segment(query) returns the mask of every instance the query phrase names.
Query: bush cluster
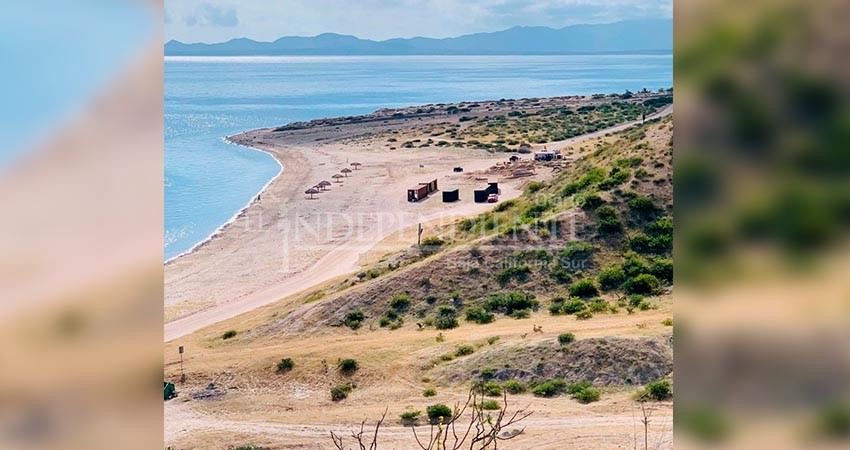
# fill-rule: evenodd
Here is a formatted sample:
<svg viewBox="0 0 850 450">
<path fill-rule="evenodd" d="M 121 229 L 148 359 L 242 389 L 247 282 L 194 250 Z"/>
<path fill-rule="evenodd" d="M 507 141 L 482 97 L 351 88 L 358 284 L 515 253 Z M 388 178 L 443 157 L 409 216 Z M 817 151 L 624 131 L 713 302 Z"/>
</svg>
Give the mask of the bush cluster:
<svg viewBox="0 0 850 450">
<path fill-rule="evenodd" d="M 491 295 L 482 305 L 485 310 L 489 312 L 497 312 L 513 316 L 516 311 L 526 310 L 527 311 L 539 309 L 539 302 L 535 300 L 533 294 L 515 292 L 511 292 L 506 294 Z"/>
<path fill-rule="evenodd" d="M 570 291 L 570 295 L 574 297 L 585 298 L 589 298 L 598 295 L 598 290 L 596 286 L 592 280 L 588 279 L 582 279 L 572 284 L 569 289 Z"/>
<path fill-rule="evenodd" d="M 277 372 L 282 373 L 284 373 L 290 371 L 294 368 L 294 361 L 290 358 L 283 358 L 277 365 Z"/>
<path fill-rule="evenodd" d="M 568 333 L 563 333 L 558 336 L 558 342 L 562 345 L 567 345 L 575 341 L 575 335 L 572 333 L 566 332 Z"/>
<path fill-rule="evenodd" d="M 453 416 L 453 412 L 451 408 L 443 404 L 436 404 L 427 407 L 426 412 L 430 423 L 435 425 L 441 422 L 446 423 L 452 420 Z"/>
<path fill-rule="evenodd" d="M 353 330 L 359 329 L 362 325 L 362 323 L 365 319 L 365 314 L 360 310 L 356 310 L 348 313 L 345 317 L 343 324 Z"/>
<path fill-rule="evenodd" d="M 434 320 L 434 326 L 440 330 L 456 328 L 458 326 L 457 313 L 456 309 L 454 307 L 443 305 L 438 308 L 436 317 Z"/>
<path fill-rule="evenodd" d="M 338 364 L 339 371 L 344 375 L 351 375 L 359 369 L 359 365 L 357 361 L 353 359 L 348 358 L 346 359 L 342 359 Z"/>
</svg>

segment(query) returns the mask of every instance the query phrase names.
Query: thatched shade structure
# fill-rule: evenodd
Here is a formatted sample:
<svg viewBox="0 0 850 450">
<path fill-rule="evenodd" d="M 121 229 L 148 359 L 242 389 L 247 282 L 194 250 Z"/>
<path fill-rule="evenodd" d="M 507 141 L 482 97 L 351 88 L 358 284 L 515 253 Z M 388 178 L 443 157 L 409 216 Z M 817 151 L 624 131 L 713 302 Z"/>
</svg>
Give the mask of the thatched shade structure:
<svg viewBox="0 0 850 450">
<path fill-rule="evenodd" d="M 314 198 L 313 195 L 319 193 L 319 190 L 315 188 L 311 188 L 307 190 L 306 189 L 305 194 L 309 194 L 311 196 L 308 198 L 312 199 Z"/>
<path fill-rule="evenodd" d="M 347 176 L 347 174 L 352 172 L 351 169 L 345 168 L 344 167 L 341 171 L 341 173 L 345 174 L 346 178 Z"/>
<path fill-rule="evenodd" d="M 320 188 L 324 190 L 325 189 L 332 184 L 328 181 L 322 180 L 324 181 L 319 182 L 318 185 Z"/>
<path fill-rule="evenodd" d="M 349 164 L 355 168 L 355 170 L 359 170 L 359 166 L 363 165 L 362 164 L 358 162 L 351 162 L 353 163 Z"/>
<path fill-rule="evenodd" d="M 344 176 L 340 174 L 336 174 L 331 177 L 334 178 L 337 183 L 341 183 L 342 182 L 341 180 Z"/>
</svg>

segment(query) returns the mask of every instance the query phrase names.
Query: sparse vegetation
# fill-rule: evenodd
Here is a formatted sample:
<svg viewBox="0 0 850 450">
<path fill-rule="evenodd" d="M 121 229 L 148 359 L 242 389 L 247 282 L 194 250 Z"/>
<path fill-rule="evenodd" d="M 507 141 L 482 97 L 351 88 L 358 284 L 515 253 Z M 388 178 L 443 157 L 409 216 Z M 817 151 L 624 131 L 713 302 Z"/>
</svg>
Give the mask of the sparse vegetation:
<svg viewBox="0 0 850 450">
<path fill-rule="evenodd" d="M 277 365 L 277 373 L 284 373 L 292 370 L 295 366 L 294 361 L 290 358 L 283 358 Z"/>
<path fill-rule="evenodd" d="M 410 426 L 416 424 L 420 417 L 422 412 L 418 410 L 414 411 L 409 411 L 403 412 L 400 416 L 400 421 L 402 425 L 406 426 Z"/>
<path fill-rule="evenodd" d="M 348 358 L 346 359 L 342 359 L 338 364 L 338 366 L 340 373 L 347 376 L 352 374 L 359 369 L 359 365 L 357 361 L 353 359 Z"/>
<path fill-rule="evenodd" d="M 575 335 L 572 333 L 566 332 L 568 333 L 563 333 L 558 336 L 558 342 L 562 345 L 568 345 L 575 341 Z"/>
<path fill-rule="evenodd" d="M 431 424 L 437 424 L 443 421 L 447 421 L 453 418 L 453 410 L 449 407 L 443 404 L 436 404 L 427 407 L 426 410 L 427 415 Z"/>
<path fill-rule="evenodd" d="M 505 382 L 504 387 L 505 391 L 509 393 L 514 395 L 523 393 L 526 391 L 526 387 L 521 381 L 514 379 L 510 379 Z"/>
<path fill-rule="evenodd" d="M 237 335 L 237 331 L 235 330 L 229 330 L 225 332 L 221 335 L 222 340 L 227 340 L 232 338 L 236 336 Z"/>
<path fill-rule="evenodd" d="M 344 325 L 352 329 L 352 330 L 356 330 L 360 328 L 364 319 L 365 319 L 365 314 L 360 310 L 356 310 L 348 313 L 343 321 Z"/>
<path fill-rule="evenodd" d="M 491 313 L 480 306 L 477 306 L 466 309 L 466 320 L 472 322 L 480 324 L 487 324 L 492 322 L 495 320 L 495 316 Z"/>
<path fill-rule="evenodd" d="M 637 395 L 638 400 L 643 401 L 663 401 L 672 399 L 673 395 L 672 386 L 670 382 L 666 380 L 660 380 L 646 384 L 642 390 Z"/>
<path fill-rule="evenodd" d="M 574 297 L 585 298 L 590 298 L 598 295 L 598 290 L 595 284 L 591 280 L 587 279 L 583 279 L 576 282 L 570 286 L 570 295 Z"/>
<path fill-rule="evenodd" d="M 330 392 L 331 397 L 332 401 L 337 402 L 346 399 L 353 388 L 353 385 L 349 383 L 350 384 L 339 385 L 332 388 Z"/>
<path fill-rule="evenodd" d="M 501 408 L 501 404 L 496 400 L 484 400 L 481 404 L 482 409 L 487 410 L 500 410 Z"/>
<path fill-rule="evenodd" d="M 462 345 L 458 346 L 455 352 L 455 356 L 459 357 L 466 356 L 473 354 L 475 352 L 475 348 L 471 345 L 470 345 L 464 344 L 466 345 Z"/>
<path fill-rule="evenodd" d="M 425 390 L 424 388 L 422 395 L 427 398 L 428 397 L 433 397 L 437 395 L 437 393 L 435 389 L 431 388 L 426 388 Z"/>
<path fill-rule="evenodd" d="M 438 308 L 437 315 L 434 321 L 434 325 L 437 329 L 442 330 L 456 328 L 458 325 L 456 308 L 444 305 Z"/>
</svg>

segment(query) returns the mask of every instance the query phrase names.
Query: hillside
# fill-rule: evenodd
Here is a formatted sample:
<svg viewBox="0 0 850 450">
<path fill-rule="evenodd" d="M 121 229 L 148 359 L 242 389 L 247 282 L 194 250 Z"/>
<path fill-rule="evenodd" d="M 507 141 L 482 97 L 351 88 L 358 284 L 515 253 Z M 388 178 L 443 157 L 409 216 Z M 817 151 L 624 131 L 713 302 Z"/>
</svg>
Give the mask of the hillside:
<svg viewBox="0 0 850 450">
<path fill-rule="evenodd" d="M 213 44 L 199 43 L 188 44 L 173 40 L 165 44 L 165 56 L 245 56 L 268 55 L 444 55 L 557 54 L 653 52 L 672 52 L 672 19 L 626 21 L 607 24 L 577 25 L 556 29 L 545 27 L 516 27 L 496 32 L 470 34 L 452 38 L 438 39 L 420 37 L 379 41 L 362 39 L 352 36 L 327 33 L 311 37 L 283 37 L 273 42 L 261 42 L 243 38 Z"/>
<path fill-rule="evenodd" d="M 487 389 L 510 389 L 509 403 L 529 404 L 534 413 L 525 432 L 513 442 L 520 448 L 556 448 L 566 438 L 577 448 L 609 448 L 629 445 L 636 422 L 634 397 L 644 384 L 668 378 L 672 372 L 672 117 L 667 117 L 564 149 L 564 160 L 536 164 L 535 170 L 552 174 L 548 180 L 527 182 L 523 195 L 473 219 L 426 227 L 422 245 L 387 255 L 361 272 L 320 286 L 292 301 L 273 304 L 193 334 L 186 341 L 186 382 L 178 385 L 181 395 L 167 404 L 167 414 L 180 418 L 183 427 L 168 434 L 175 448 L 202 448 L 212 442 L 221 447 L 250 444 L 268 448 L 312 448 L 329 444 L 328 431 L 366 420 L 373 423 L 387 407 L 386 445 L 411 449 L 411 435 L 398 418 L 404 411 L 424 411 L 427 405 L 461 402 L 472 383 L 486 383 Z M 652 439 L 666 444 L 670 438 L 671 401 L 653 402 Z M 176 380 L 180 373 L 174 341 L 166 346 L 166 378 Z M 517 130 L 541 117 L 513 116 Z M 346 373 L 336 367 L 348 358 L 356 360 L 357 368 Z M 472 127 L 464 129 L 490 142 L 499 138 Z"/>
</svg>

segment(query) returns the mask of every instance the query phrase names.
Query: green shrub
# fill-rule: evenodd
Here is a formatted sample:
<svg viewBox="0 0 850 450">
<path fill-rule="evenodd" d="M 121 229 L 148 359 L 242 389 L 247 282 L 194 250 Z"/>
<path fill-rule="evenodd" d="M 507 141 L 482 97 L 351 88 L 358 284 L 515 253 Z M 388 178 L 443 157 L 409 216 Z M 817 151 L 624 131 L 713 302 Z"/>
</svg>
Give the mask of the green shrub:
<svg viewBox="0 0 850 450">
<path fill-rule="evenodd" d="M 225 340 L 230 339 L 236 336 L 237 335 L 237 331 L 235 330 L 228 330 L 222 334 L 222 339 Z"/>
<path fill-rule="evenodd" d="M 491 368 L 486 368 L 482 370 L 481 369 L 480 378 L 484 380 L 490 380 L 494 378 L 495 376 L 495 369 Z"/>
<path fill-rule="evenodd" d="M 514 310 L 509 316 L 515 319 L 525 319 L 530 317 L 531 313 L 531 311 L 527 309 L 521 309 L 517 310 Z"/>
<path fill-rule="evenodd" d="M 526 391 L 526 388 L 524 384 L 518 380 L 514 379 L 507 380 L 504 385 L 504 388 L 508 393 L 516 395 L 516 394 L 520 394 Z"/>
<path fill-rule="evenodd" d="M 603 313 L 609 311 L 609 305 L 607 301 L 601 298 L 594 298 L 588 302 L 588 310 L 592 313 Z"/>
<path fill-rule="evenodd" d="M 631 198 L 627 203 L 631 210 L 639 214 L 645 214 L 653 212 L 657 209 L 654 203 L 650 198 L 642 196 Z"/>
<path fill-rule="evenodd" d="M 558 266 L 553 269 L 550 272 L 551 277 L 559 284 L 568 284 L 572 282 L 572 277 L 570 273 L 561 266 Z"/>
<path fill-rule="evenodd" d="M 587 279 L 583 279 L 578 281 L 570 286 L 570 295 L 574 297 L 585 298 L 589 298 L 598 295 L 598 290 L 593 281 Z"/>
<path fill-rule="evenodd" d="M 660 291 L 661 285 L 659 281 L 655 276 L 645 273 L 636 276 L 627 280 L 624 285 L 625 291 L 630 294 L 651 295 L 658 293 Z"/>
<path fill-rule="evenodd" d="M 449 353 L 445 353 L 440 356 L 440 360 L 443 361 L 451 361 L 454 359 L 454 355 Z"/>
<path fill-rule="evenodd" d="M 455 356 L 459 357 L 466 356 L 473 354 L 475 352 L 475 348 L 471 345 L 465 344 L 458 347 L 457 348 L 455 352 Z"/>
<path fill-rule="evenodd" d="M 332 388 L 330 392 L 332 401 L 340 401 L 346 399 L 349 393 L 352 391 L 353 387 L 351 384 L 346 384 L 344 385 L 339 385 Z"/>
<path fill-rule="evenodd" d="M 661 280 L 671 283 L 673 282 L 673 263 L 672 259 L 660 258 L 656 258 L 651 260 L 650 266 L 648 270 L 650 274 Z"/>
<path fill-rule="evenodd" d="M 510 281 L 515 279 L 521 282 L 526 281 L 531 273 L 531 268 L 526 264 L 522 264 L 524 265 L 510 267 L 505 269 L 498 273 L 497 277 L 497 281 L 502 285 L 506 284 Z"/>
<path fill-rule="evenodd" d="M 588 195 L 577 197 L 575 201 L 577 205 L 581 208 L 586 211 L 593 211 L 605 203 L 601 196 L 597 194 L 588 194 Z"/>
<path fill-rule="evenodd" d="M 421 247 L 439 247 L 445 244 L 444 240 L 436 236 L 430 236 L 421 240 Z"/>
<path fill-rule="evenodd" d="M 347 358 L 349 359 L 343 359 L 339 362 L 338 367 L 340 372 L 344 375 L 351 375 L 359 369 L 359 365 L 357 361 L 353 359 Z"/>
<path fill-rule="evenodd" d="M 533 395 L 540 397 L 553 397 L 564 393 L 567 387 L 567 383 L 562 379 L 552 379 L 537 385 L 532 390 Z"/>
<path fill-rule="evenodd" d="M 568 302 L 564 304 L 562 311 L 566 314 L 575 314 L 585 310 L 587 306 L 585 302 L 579 299 L 573 299 Z"/>
<path fill-rule="evenodd" d="M 487 338 L 487 341 L 490 346 L 491 345 L 495 344 L 500 338 L 499 336 L 491 336 Z"/>
<path fill-rule="evenodd" d="M 421 415 L 421 411 L 407 411 L 401 414 L 400 417 L 401 423 L 406 426 L 414 425 L 417 422 Z"/>
<path fill-rule="evenodd" d="M 639 400 L 644 401 L 663 401 L 671 399 L 673 396 L 672 387 L 670 382 L 666 380 L 661 380 L 648 383 L 638 395 Z"/>
<path fill-rule="evenodd" d="M 665 326 L 673 326 L 673 319 L 671 318 L 666 318 L 660 323 Z"/>
<path fill-rule="evenodd" d="M 433 397 L 437 395 L 437 393 L 435 389 L 431 388 L 428 388 L 422 391 L 424 392 L 422 393 L 423 397 Z"/>
<path fill-rule="evenodd" d="M 456 309 L 450 306 L 443 305 L 438 308 L 437 315 L 434 321 L 435 323 L 435 327 L 440 330 L 456 328 L 458 325 L 457 317 L 456 313 Z"/>
<path fill-rule="evenodd" d="M 531 194 L 535 193 L 539 191 L 545 187 L 545 184 L 541 182 L 535 181 L 531 181 L 526 188 L 527 193 Z"/>
<path fill-rule="evenodd" d="M 609 205 L 603 205 L 596 209 L 596 221 L 598 230 L 602 233 L 610 233 L 622 230 L 622 224 L 615 208 Z"/>
<path fill-rule="evenodd" d="M 563 312 L 564 302 L 564 298 L 553 298 L 552 302 L 549 307 L 548 310 L 551 315 L 559 315 Z"/>
<path fill-rule="evenodd" d="M 481 386 L 481 390 L 484 395 L 491 396 L 498 396 L 502 395 L 502 386 L 498 382 L 492 381 L 488 381 Z"/>
<path fill-rule="evenodd" d="M 566 332 L 568 333 L 563 333 L 558 336 L 558 342 L 562 345 L 567 345 L 575 341 L 575 335 L 572 333 Z"/>
<path fill-rule="evenodd" d="M 453 412 L 451 408 L 443 404 L 437 404 L 426 407 L 426 412 L 430 423 L 435 425 L 441 423 L 449 423 L 453 418 Z"/>
<path fill-rule="evenodd" d="M 618 266 L 612 266 L 601 270 L 597 278 L 601 289 L 607 291 L 619 288 L 625 280 L 625 274 L 622 268 Z"/>
<path fill-rule="evenodd" d="M 390 307 L 396 311 L 401 312 L 406 311 L 409 307 L 411 303 L 408 294 L 403 293 L 395 296 L 390 302 Z"/>
<path fill-rule="evenodd" d="M 580 260 L 589 258 L 595 249 L 592 245 L 581 241 L 569 241 L 560 252 L 561 259 L 568 260 Z"/>
<path fill-rule="evenodd" d="M 600 391 L 592 388 L 588 388 L 571 395 L 572 397 L 581 403 L 585 404 L 598 401 L 600 399 L 601 395 Z"/>
<path fill-rule="evenodd" d="M 294 365 L 294 361 L 290 358 L 283 358 L 277 365 L 277 372 L 282 373 L 287 372 L 293 369 L 295 364 Z"/>
<path fill-rule="evenodd" d="M 580 381 L 578 382 L 572 383 L 567 386 L 566 391 L 568 394 L 573 395 L 583 390 L 587 389 L 591 387 L 591 383 L 587 381 Z"/>
<path fill-rule="evenodd" d="M 493 314 L 486 310 L 481 306 L 477 306 L 466 309 L 466 320 L 472 322 L 480 324 L 487 324 L 493 322 L 495 318 Z"/>
<path fill-rule="evenodd" d="M 539 307 L 539 303 L 535 300 L 533 295 L 529 294 L 514 292 L 500 295 L 491 295 L 483 304 L 484 309 L 491 312 L 500 312 L 510 316 L 515 310 L 535 310 Z"/>
<path fill-rule="evenodd" d="M 482 402 L 482 409 L 485 410 L 500 410 L 501 408 L 501 404 L 496 400 L 486 400 Z"/>
<path fill-rule="evenodd" d="M 584 311 L 576 312 L 575 316 L 577 320 L 587 320 L 593 317 L 593 315 L 590 311 L 586 310 L 582 310 Z"/>
<path fill-rule="evenodd" d="M 356 310 L 348 313 L 345 318 L 343 324 L 354 330 L 355 330 L 361 327 L 362 323 L 365 318 L 365 314 L 360 310 Z"/>
</svg>

